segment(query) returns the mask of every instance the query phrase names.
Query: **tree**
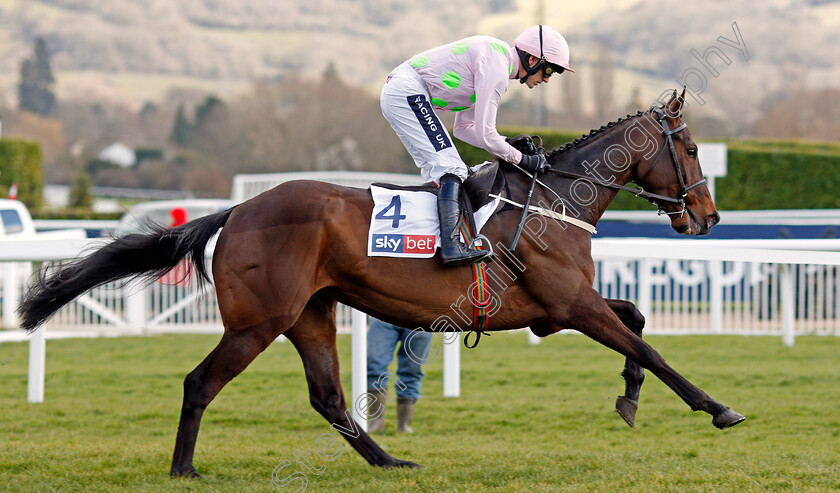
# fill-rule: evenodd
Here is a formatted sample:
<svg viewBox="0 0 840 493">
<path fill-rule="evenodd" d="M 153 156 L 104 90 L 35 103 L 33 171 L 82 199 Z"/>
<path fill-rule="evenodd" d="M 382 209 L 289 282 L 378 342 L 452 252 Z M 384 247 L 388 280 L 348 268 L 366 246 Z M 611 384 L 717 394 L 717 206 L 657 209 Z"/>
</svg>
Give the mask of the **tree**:
<svg viewBox="0 0 840 493">
<path fill-rule="evenodd" d="M 328 85 L 334 84 L 335 85 L 342 85 L 342 80 L 337 67 L 332 59 L 328 64 L 324 71 L 322 75 L 323 82 Z"/>
<path fill-rule="evenodd" d="M 186 117 L 183 105 L 179 105 L 176 115 L 172 131 L 171 140 L 174 143 L 180 146 L 187 146 L 189 143 L 192 130 L 192 126 Z"/>
<path fill-rule="evenodd" d="M 229 123 L 229 116 L 227 107 L 223 101 L 216 96 L 210 95 L 195 110 L 194 123 L 190 123 L 186 116 L 183 104 L 179 106 L 175 118 L 170 141 L 182 147 L 197 148 L 224 144 L 219 140 L 228 129 Z"/>
<path fill-rule="evenodd" d="M 21 78 L 19 88 L 19 109 L 28 111 L 45 116 L 50 115 L 54 109 L 56 100 L 53 88 L 55 80 L 50 67 L 49 55 L 46 44 L 43 38 L 37 38 L 33 58 L 24 60 L 21 65 Z"/>
<path fill-rule="evenodd" d="M 227 120 L 227 111 L 224 101 L 213 95 L 207 97 L 201 105 L 196 109 L 195 116 L 195 127 L 199 132 L 208 127 L 215 121 L 220 119 Z"/>
<path fill-rule="evenodd" d="M 75 180 L 70 191 L 68 206 L 71 208 L 78 208 L 91 209 L 93 202 L 93 198 L 91 192 L 91 181 L 90 176 L 86 173 L 80 173 Z"/>
<path fill-rule="evenodd" d="M 761 137 L 777 137 L 803 139 L 817 139 L 829 141 L 835 141 L 840 140 L 840 89 L 832 88 L 815 90 L 806 90 L 785 94 L 779 94 L 777 98 L 768 98 L 764 105 L 764 110 L 754 126 L 753 135 Z"/>
<path fill-rule="evenodd" d="M 35 54 L 35 58 L 34 60 L 36 72 L 40 81 L 48 85 L 52 85 L 55 81 L 50 64 L 49 55 L 45 40 L 42 38 L 36 38 Z"/>
</svg>

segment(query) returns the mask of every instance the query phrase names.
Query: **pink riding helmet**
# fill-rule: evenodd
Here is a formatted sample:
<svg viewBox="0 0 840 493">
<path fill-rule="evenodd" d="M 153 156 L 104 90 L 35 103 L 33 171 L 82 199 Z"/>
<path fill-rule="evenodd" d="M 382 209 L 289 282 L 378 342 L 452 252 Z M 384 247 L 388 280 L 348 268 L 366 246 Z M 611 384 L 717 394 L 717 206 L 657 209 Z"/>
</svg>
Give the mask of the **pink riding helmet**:
<svg viewBox="0 0 840 493">
<path fill-rule="evenodd" d="M 514 46 L 525 52 L 538 58 L 543 57 L 550 63 L 562 67 L 570 72 L 576 72 L 569 67 L 570 52 L 568 44 L 564 37 L 556 30 L 548 26 L 535 25 L 528 28 L 515 39 Z"/>
</svg>

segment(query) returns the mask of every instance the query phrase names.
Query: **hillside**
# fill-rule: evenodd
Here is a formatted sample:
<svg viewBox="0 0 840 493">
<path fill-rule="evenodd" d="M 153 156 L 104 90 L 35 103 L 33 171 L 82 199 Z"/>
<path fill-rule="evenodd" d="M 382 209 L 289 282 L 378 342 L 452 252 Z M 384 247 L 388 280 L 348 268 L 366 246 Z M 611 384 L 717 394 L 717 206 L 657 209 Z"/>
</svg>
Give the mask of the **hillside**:
<svg viewBox="0 0 840 493">
<path fill-rule="evenodd" d="M 374 88 L 391 67 L 417 51 L 458 37 L 481 32 L 511 40 L 524 27 L 534 22 L 537 0 L 431 0 L 416 2 L 409 0 L 175 0 L 100 0 L 0 0 L 0 89 L 7 104 L 13 101 L 20 61 L 30 53 L 34 37 L 45 36 L 52 51 L 60 98 L 104 98 L 135 102 L 159 97 L 170 88 L 190 86 L 221 92 L 238 90 L 255 78 L 277 78 L 292 74 L 317 75 L 333 60 L 344 80 Z M 573 64 L 586 68 L 603 44 L 615 65 L 624 75 L 615 89 L 617 101 L 626 101 L 635 85 L 640 87 L 645 100 L 663 85 L 672 87 L 683 70 L 699 63 L 689 52 L 693 48 L 702 52 L 721 36 L 734 39 L 731 23 L 738 23 L 751 56 L 748 63 L 731 49 L 732 62 L 718 80 L 712 79 L 707 90 L 718 107 L 746 98 L 753 107 L 767 94 L 789 86 L 818 87 L 836 85 L 840 74 L 840 55 L 835 48 L 840 40 L 840 2 L 820 0 L 720 1 L 675 4 L 666 0 L 593 0 L 586 2 L 543 2 L 544 20 L 567 34 L 573 49 Z M 586 69 L 579 72 L 584 90 L 591 85 Z"/>
<path fill-rule="evenodd" d="M 76 0 L 3 0 L 0 4 L 3 22 L 0 28 L 0 67 L 3 73 L 2 88 L 11 89 L 21 60 L 29 54 L 35 36 L 44 36 L 53 53 L 53 65 L 61 81 L 63 73 L 68 81 L 58 89 L 69 96 L 86 96 L 85 89 L 122 90 L 140 95 L 136 86 L 145 86 L 151 91 L 165 87 L 168 79 L 174 86 L 191 81 L 237 84 L 257 78 L 275 78 L 294 73 L 321 73 L 330 61 L 336 63 L 342 76 L 354 83 L 368 85 L 419 48 L 456 36 L 467 35 L 475 30 L 477 18 L 514 7 L 512 0 L 465 0 L 456 4 L 445 0 L 431 0 L 422 3 L 402 0 L 315 0 L 278 2 L 265 0 L 150 0 L 142 2 L 115 0 L 95 2 Z M 420 23 L 428 11 L 435 11 L 435 16 Z M 103 87 L 97 87 L 97 76 L 105 78 Z M 138 77 L 143 83 L 132 82 L 128 77 Z"/>
</svg>

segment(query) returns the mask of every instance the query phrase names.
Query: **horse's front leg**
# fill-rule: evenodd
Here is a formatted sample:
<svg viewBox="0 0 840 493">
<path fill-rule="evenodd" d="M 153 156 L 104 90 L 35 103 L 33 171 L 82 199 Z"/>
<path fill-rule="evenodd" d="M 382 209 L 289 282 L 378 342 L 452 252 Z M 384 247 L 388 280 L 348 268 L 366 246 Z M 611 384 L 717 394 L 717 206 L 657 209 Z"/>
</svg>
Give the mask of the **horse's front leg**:
<svg viewBox="0 0 840 493">
<path fill-rule="evenodd" d="M 702 410 L 713 416 L 713 424 L 720 429 L 731 427 L 743 421 L 745 417 L 713 399 L 670 367 L 660 355 L 637 335 L 623 324 L 603 298 L 591 288 L 586 288 L 572 305 L 563 310 L 557 310 L 556 324 L 574 328 L 600 343 L 622 354 L 650 371 L 659 378 L 687 403 L 694 410 Z"/>
<path fill-rule="evenodd" d="M 644 380 L 644 368 L 640 366 L 630 358 L 626 358 L 624 369 L 621 374 L 625 381 L 626 387 L 624 395 L 617 398 L 616 403 L 616 411 L 630 427 L 634 426 L 641 386 Z M 625 300 L 611 299 L 605 299 L 606 303 L 615 314 L 628 329 L 641 338 L 645 323 L 645 319 L 633 303 Z"/>
</svg>

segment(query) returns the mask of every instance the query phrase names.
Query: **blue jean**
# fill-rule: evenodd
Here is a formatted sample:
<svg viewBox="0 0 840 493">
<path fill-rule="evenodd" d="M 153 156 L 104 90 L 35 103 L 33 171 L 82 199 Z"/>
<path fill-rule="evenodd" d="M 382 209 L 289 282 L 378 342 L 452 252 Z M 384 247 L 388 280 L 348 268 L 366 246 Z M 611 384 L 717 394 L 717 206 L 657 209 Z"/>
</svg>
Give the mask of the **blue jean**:
<svg viewBox="0 0 840 493">
<path fill-rule="evenodd" d="M 429 332 L 414 331 L 381 321 L 377 319 L 372 319 L 367 337 L 367 360 L 368 390 L 387 390 L 388 380 L 394 380 L 394 375 L 388 372 L 388 367 L 393 360 L 394 350 L 399 346 L 397 353 L 396 394 L 398 398 L 419 399 L 422 382 L 424 375 L 423 366 L 426 362 L 431 344 L 433 334 Z"/>
</svg>

